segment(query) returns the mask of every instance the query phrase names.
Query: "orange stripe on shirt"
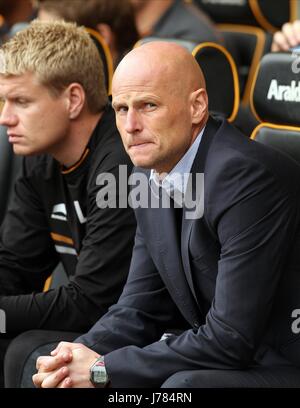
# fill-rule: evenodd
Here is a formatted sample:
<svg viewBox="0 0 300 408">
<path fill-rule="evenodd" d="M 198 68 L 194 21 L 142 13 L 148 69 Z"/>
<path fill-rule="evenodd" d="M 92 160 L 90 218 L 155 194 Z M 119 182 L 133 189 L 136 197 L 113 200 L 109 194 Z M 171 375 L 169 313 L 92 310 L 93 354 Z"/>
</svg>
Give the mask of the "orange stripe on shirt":
<svg viewBox="0 0 300 408">
<path fill-rule="evenodd" d="M 74 245 L 74 243 L 72 239 L 68 237 L 58 234 L 54 233 L 51 233 L 51 236 L 54 241 L 57 241 L 66 243 L 72 245 Z"/>
</svg>

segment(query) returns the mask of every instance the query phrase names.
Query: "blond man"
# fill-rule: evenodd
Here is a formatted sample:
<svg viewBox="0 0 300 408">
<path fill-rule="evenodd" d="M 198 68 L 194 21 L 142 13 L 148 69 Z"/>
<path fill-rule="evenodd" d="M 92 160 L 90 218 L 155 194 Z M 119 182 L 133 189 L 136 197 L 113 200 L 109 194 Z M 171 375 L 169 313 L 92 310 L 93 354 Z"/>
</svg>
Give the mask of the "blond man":
<svg viewBox="0 0 300 408">
<path fill-rule="evenodd" d="M 89 328 L 118 299 L 127 276 L 130 261 L 135 222 L 130 209 L 111 208 L 102 206 L 98 194 L 102 187 L 97 179 L 101 173 L 113 173 L 118 185 L 119 165 L 127 166 L 130 175 L 131 163 L 123 148 L 115 123 L 114 114 L 109 104 L 105 89 L 101 61 L 95 46 L 86 31 L 71 23 L 58 22 L 48 23 L 34 22 L 25 30 L 19 33 L 2 47 L 0 57 L 0 94 L 4 104 L 0 118 L 0 124 L 7 127 L 8 138 L 16 154 L 24 156 L 21 173 L 16 182 L 12 201 L 2 226 L 0 245 L 0 308 L 6 315 L 6 339 L 1 339 L 2 358 L 9 340 L 17 334 L 32 329 L 42 329 L 50 332 L 26 333 L 14 342 L 15 347 L 7 359 L 9 366 L 18 360 L 18 344 L 22 343 L 22 355 L 26 349 L 26 343 L 33 347 L 44 339 L 55 341 L 61 334 L 50 331 L 82 332 Z M 60 260 L 69 278 L 67 284 L 43 293 L 44 283 Z"/>
</svg>

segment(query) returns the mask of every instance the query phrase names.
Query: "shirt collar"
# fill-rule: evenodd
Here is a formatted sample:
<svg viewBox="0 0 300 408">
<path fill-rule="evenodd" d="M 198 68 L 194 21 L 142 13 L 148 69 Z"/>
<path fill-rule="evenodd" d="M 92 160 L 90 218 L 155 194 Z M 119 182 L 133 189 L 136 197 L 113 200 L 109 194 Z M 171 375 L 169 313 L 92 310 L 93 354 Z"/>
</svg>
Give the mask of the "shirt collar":
<svg viewBox="0 0 300 408">
<path fill-rule="evenodd" d="M 170 172 L 164 177 L 159 177 L 158 173 L 153 169 L 151 169 L 149 183 L 151 188 L 151 182 L 153 182 L 157 188 L 162 187 L 170 196 L 174 196 L 174 190 L 177 190 L 180 194 L 184 196 L 187 186 L 188 180 L 192 165 L 195 159 L 205 128 L 205 125 L 197 136 L 195 140 L 188 150 L 180 160 Z"/>
</svg>

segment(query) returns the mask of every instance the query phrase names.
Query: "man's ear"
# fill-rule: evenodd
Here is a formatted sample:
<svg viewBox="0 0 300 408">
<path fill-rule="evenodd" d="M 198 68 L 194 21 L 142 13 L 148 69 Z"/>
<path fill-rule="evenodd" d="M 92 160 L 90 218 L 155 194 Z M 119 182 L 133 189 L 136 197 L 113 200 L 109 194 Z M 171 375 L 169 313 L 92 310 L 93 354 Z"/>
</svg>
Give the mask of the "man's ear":
<svg viewBox="0 0 300 408">
<path fill-rule="evenodd" d="M 208 97 L 206 89 L 202 88 L 200 88 L 193 92 L 192 92 L 190 96 L 191 100 L 190 99 L 191 105 L 191 113 L 192 123 L 194 124 L 198 124 L 207 116 L 208 112 Z"/>
<path fill-rule="evenodd" d="M 71 83 L 66 90 L 67 106 L 69 113 L 69 118 L 71 119 L 75 119 L 79 116 L 83 109 L 85 102 L 86 99 L 85 92 L 82 86 L 78 83 Z"/>
</svg>

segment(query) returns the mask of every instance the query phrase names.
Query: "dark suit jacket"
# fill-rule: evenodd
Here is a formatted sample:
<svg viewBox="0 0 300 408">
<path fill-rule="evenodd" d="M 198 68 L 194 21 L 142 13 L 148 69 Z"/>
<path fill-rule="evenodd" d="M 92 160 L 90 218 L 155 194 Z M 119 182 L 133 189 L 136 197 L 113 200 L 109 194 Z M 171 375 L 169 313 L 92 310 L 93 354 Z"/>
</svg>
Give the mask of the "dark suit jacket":
<svg viewBox="0 0 300 408">
<path fill-rule="evenodd" d="M 183 213 L 181 241 L 177 242 L 173 209 L 137 209 L 136 214 L 138 225 L 129 278 L 119 301 L 87 334 L 78 339 L 105 356 L 106 367 L 113 386 L 118 387 L 143 386 L 159 386 L 170 376 L 178 371 L 208 368 L 225 369 L 244 368 L 256 364 L 291 364 L 300 362 L 289 350 L 299 337 L 291 331 L 291 312 L 300 306 L 300 265 L 297 261 L 298 256 L 299 230 L 300 167 L 290 159 L 276 151 L 249 139 L 227 123 L 209 119 L 192 168 L 192 174 L 204 172 L 205 183 L 204 204 L 204 216 L 196 220 L 186 220 Z M 162 333 L 169 327 L 179 326 L 183 320 L 188 327 L 181 335 L 169 337 L 166 341 L 158 341 Z"/>
</svg>

